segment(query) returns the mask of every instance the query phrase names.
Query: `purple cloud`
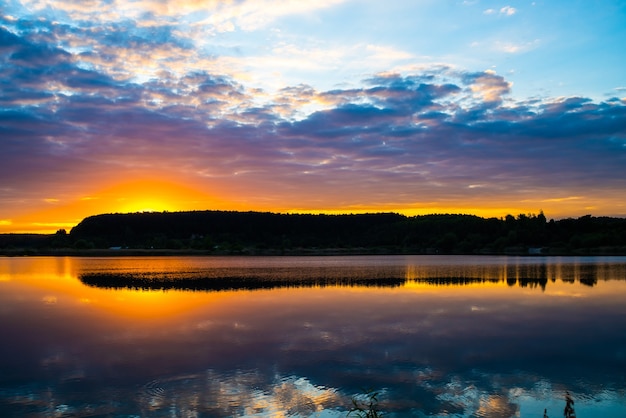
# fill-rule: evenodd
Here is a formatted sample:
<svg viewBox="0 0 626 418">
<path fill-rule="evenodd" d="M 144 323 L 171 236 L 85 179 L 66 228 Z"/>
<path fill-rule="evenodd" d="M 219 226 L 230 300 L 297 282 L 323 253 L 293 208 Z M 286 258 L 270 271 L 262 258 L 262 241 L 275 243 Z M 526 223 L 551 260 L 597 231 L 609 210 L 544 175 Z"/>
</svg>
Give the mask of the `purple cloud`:
<svg viewBox="0 0 626 418">
<path fill-rule="evenodd" d="M 362 81 L 363 87 L 320 91 L 305 85 L 284 88 L 269 102 L 260 105 L 257 98 L 267 92 L 243 86 L 227 74 L 193 70 L 180 77 L 164 71 L 159 78 L 135 81 L 81 61 L 85 53 L 72 53 L 60 47 L 49 46 L 47 38 L 0 29 L 2 95 L 0 102 L 0 189 L 36 189 L 43 177 L 49 185 L 71 183 L 73 179 L 122 172 L 134 173 L 153 169 L 222 182 L 235 190 L 255 190 L 254 197 L 283 201 L 308 189 L 307 204 L 328 200 L 339 206 L 362 205 L 410 205 L 419 200 L 450 202 L 482 197 L 493 199 L 497 194 L 521 201 L 533 195 L 553 195 L 565 190 L 583 190 L 587 193 L 615 193 L 626 188 L 626 104 L 617 98 L 598 103 L 583 97 L 522 102 L 510 100 L 511 82 L 492 72 L 464 72 L 440 66 L 417 75 L 376 75 Z M 141 47 L 167 42 L 180 47 L 170 29 L 163 29 L 153 41 L 138 40 L 138 28 L 107 36 L 108 46 Z M 323 103 L 307 113 L 301 109 L 313 103 Z"/>
</svg>

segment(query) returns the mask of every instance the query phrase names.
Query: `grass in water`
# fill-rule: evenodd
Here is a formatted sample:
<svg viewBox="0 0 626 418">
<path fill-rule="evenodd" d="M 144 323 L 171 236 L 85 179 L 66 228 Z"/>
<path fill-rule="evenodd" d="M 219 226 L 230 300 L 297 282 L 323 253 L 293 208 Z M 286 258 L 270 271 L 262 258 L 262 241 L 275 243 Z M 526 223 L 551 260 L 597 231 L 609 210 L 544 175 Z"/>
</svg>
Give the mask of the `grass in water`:
<svg viewBox="0 0 626 418">
<path fill-rule="evenodd" d="M 353 405 L 349 412 L 348 411 L 347 417 L 371 418 L 379 418 L 383 416 L 383 413 L 379 410 L 378 403 L 378 398 L 379 392 L 373 391 L 371 390 L 366 392 L 365 396 L 365 400 L 358 399 L 357 397 L 352 397 L 352 403 Z"/>
</svg>

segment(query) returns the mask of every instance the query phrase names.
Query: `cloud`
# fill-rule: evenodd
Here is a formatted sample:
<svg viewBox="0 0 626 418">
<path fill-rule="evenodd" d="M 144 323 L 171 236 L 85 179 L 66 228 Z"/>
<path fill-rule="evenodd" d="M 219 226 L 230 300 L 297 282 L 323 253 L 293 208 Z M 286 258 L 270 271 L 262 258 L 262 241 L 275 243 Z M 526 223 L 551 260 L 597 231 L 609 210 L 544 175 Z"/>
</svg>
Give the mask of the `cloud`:
<svg viewBox="0 0 626 418">
<path fill-rule="evenodd" d="M 438 190 L 437 183 L 453 185 L 463 177 L 463 189 L 469 184 L 482 184 L 481 179 L 496 175 L 496 184 L 528 177 L 527 165 L 541 166 L 548 155 L 558 155 L 565 143 L 541 144 L 542 154 L 536 154 L 524 146 L 526 137 L 553 139 L 572 135 L 570 149 L 577 149 L 581 143 L 574 143 L 581 133 L 601 132 L 603 122 L 608 135 L 622 135 L 612 116 L 603 115 L 623 111 L 622 107 L 594 104 L 589 99 L 573 98 L 545 103 L 537 107 L 505 105 L 504 99 L 511 89 L 511 83 L 493 72 L 466 73 L 440 68 L 429 73 L 405 76 L 393 73 L 381 74 L 365 80 L 366 87 L 321 92 L 304 85 L 283 89 L 274 106 L 254 107 L 246 90 L 226 77 L 203 72 L 190 73 L 183 77 L 132 85 L 64 62 L 49 76 L 74 94 L 58 96 L 56 113 L 47 113 L 37 108 L 6 116 L 3 128 L 12 129 L 16 136 L 24 123 L 20 119 L 31 118 L 30 129 L 21 133 L 24 138 L 40 138 L 39 153 L 52 159 L 68 158 L 88 164 L 133 169 L 150 166 L 152 161 L 167 154 L 166 168 L 185 167 L 194 172 L 223 176 L 229 173 L 255 173 L 254 181 L 272 183 L 281 178 L 299 181 L 301 172 L 325 174 L 328 179 L 337 174 L 335 182 L 352 189 L 358 178 L 369 177 L 369 186 L 380 187 L 392 177 L 403 188 L 418 178 L 426 180 L 421 189 Z M 295 121 L 285 117 L 313 102 L 322 103 L 327 109 L 312 112 Z M 33 157 L 32 142 L 14 142 L 13 155 L 21 155 L 21 159 Z M 577 169 L 573 153 L 569 170 L 573 179 Z M 555 121 L 569 119 L 567 131 Z M 176 138 L 178 146 L 172 149 L 171 138 Z M 538 179 L 545 174 L 533 168 Z M 39 85 L 50 82 L 43 77 Z M 584 128 L 592 120 L 595 126 Z"/>
<path fill-rule="evenodd" d="M 156 26 L 178 22 L 183 24 L 208 25 L 216 32 L 232 31 L 234 27 L 248 31 L 263 27 L 283 16 L 310 13 L 339 4 L 346 0 L 326 0 L 312 2 L 308 1 L 288 0 L 282 2 L 278 8 L 273 0 L 252 0 L 230 1 L 208 0 L 141 0 L 129 2 L 124 0 L 92 0 L 77 2 L 69 0 L 23 0 L 22 4 L 35 13 L 51 9 L 69 19 L 77 21 L 87 21 L 104 23 L 117 22 L 127 19 L 141 21 L 147 26 Z"/>
<path fill-rule="evenodd" d="M 491 8 L 487 9 L 483 11 L 483 14 L 488 15 L 501 14 L 499 15 L 511 16 L 517 13 L 517 9 L 513 7 L 509 6 L 504 6 L 498 10 Z"/>
<path fill-rule="evenodd" d="M 289 0 L 282 2 L 278 8 L 272 0 L 245 0 L 247 1 L 227 3 L 211 1 L 209 8 L 214 10 L 209 19 L 211 22 L 218 21 L 223 22 L 228 21 L 233 22 L 236 26 L 248 31 L 258 29 L 283 16 L 298 14 L 300 15 L 307 14 L 345 2 L 345 0 L 327 0 L 311 2 L 305 2 L 297 0 Z M 177 2 L 171 1 L 174 5 Z M 202 9 L 207 10 L 204 6 Z"/>
<path fill-rule="evenodd" d="M 480 73 L 470 73 L 463 76 L 470 90 L 475 96 L 480 98 L 485 104 L 498 103 L 502 103 L 503 97 L 509 93 L 511 88 L 511 83 L 506 81 L 503 77 L 496 74 L 492 71 L 487 71 Z"/>
<path fill-rule="evenodd" d="M 516 42 L 510 42 L 498 41 L 494 42 L 494 49 L 499 51 L 512 54 L 526 52 L 538 48 L 542 42 L 538 39 L 532 41 Z"/>
<path fill-rule="evenodd" d="M 71 27 L 45 20 L 6 20 L 0 30 L 0 48 L 2 52 L 0 112 L 0 190 L 23 190 L 28 199 L 40 199 L 38 188 L 70 187 L 77 178 L 95 183 L 108 179 L 154 172 L 180 174 L 199 182 L 218 180 L 231 195 L 286 208 L 361 207 L 365 204 L 410 207 L 426 200 L 442 205 L 452 201 L 476 204 L 494 196 L 511 201 L 540 201 L 556 196 L 578 196 L 581 207 L 601 195 L 616 195 L 626 188 L 625 179 L 615 173 L 625 172 L 626 102 L 615 99 L 597 102 L 585 97 L 547 98 L 523 102 L 511 97 L 513 82 L 493 71 L 465 71 L 448 65 L 404 64 L 400 70 L 368 74 L 345 85 L 324 89 L 303 83 L 282 85 L 274 90 L 264 89 L 242 77 L 242 68 L 260 66 L 271 56 L 230 58 L 201 51 L 170 22 L 154 27 L 124 20 L 99 26 L 75 25 Z M 348 56 L 364 52 L 364 58 L 403 62 L 412 55 L 394 48 L 365 43 L 351 49 L 331 48 L 324 62 L 324 48 L 307 50 L 286 42 L 280 46 L 285 68 L 307 67 L 312 60 L 330 72 Z M 278 12 L 263 11 L 251 3 L 188 2 L 175 11 L 173 3 L 129 2 L 149 14 L 185 15 L 201 5 L 212 8 L 244 7 L 258 22 L 279 17 Z M 97 6 L 104 8 L 102 19 L 113 19 L 112 3 L 82 4 L 57 2 L 50 5 L 65 13 L 84 15 Z M 297 13 L 315 7 L 294 2 L 283 13 Z M 82 195 L 89 195 L 88 185 L 82 184 Z M 35 9 L 44 3 L 32 2 Z"/>
<path fill-rule="evenodd" d="M 511 16 L 517 13 L 517 9 L 514 8 L 510 6 L 505 6 L 500 9 L 500 14 L 503 14 L 507 16 Z"/>
</svg>

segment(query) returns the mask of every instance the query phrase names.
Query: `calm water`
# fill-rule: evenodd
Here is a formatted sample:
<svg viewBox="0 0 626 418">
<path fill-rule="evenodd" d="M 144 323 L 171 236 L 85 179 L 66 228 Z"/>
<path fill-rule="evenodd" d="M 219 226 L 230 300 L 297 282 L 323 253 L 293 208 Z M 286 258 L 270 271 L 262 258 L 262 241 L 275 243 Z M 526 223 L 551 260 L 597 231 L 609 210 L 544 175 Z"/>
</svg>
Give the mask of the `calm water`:
<svg viewBox="0 0 626 418">
<path fill-rule="evenodd" d="M 389 417 L 542 417 L 546 408 L 549 417 L 562 417 L 567 391 L 573 399 L 577 418 L 626 416 L 626 257 L 552 258 L 412 256 L 373 257 L 262 257 L 76 258 L 0 258 L 0 416 L 205 417 L 345 417 L 354 400 L 364 399 L 368 389 L 379 392 L 379 407 Z"/>
</svg>

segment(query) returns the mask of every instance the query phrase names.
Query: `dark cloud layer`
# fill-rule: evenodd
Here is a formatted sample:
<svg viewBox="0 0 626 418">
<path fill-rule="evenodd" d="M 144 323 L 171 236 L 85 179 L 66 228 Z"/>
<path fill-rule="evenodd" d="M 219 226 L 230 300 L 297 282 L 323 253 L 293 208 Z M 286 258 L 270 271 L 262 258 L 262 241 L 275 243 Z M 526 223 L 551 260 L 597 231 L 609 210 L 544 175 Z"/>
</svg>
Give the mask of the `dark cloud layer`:
<svg viewBox="0 0 626 418">
<path fill-rule="evenodd" d="M 259 105 L 254 99 L 265 92 L 246 88 L 225 74 L 194 70 L 181 77 L 163 71 L 158 79 L 132 80 L 103 65 L 118 48 L 141 54 L 164 48 L 189 48 L 166 27 L 150 34 L 150 39 L 138 27 L 122 27 L 92 34 L 94 50 L 73 53 L 70 47 L 54 40 L 62 35 L 71 40 L 78 30 L 43 22 L 5 22 L 0 28 L 0 190 L 36 188 L 40 177 L 50 182 L 70 182 L 88 167 L 93 173 L 158 166 L 161 170 L 248 182 L 255 187 L 287 191 L 309 186 L 312 197 L 332 189 L 346 194 L 344 205 L 365 202 L 408 204 L 422 198 L 433 200 L 462 200 L 470 187 L 473 193 L 487 197 L 503 192 L 527 198 L 526 193 L 560 194 L 562 189 L 614 193 L 626 188 L 626 103 L 614 98 L 598 103 L 583 97 L 575 97 L 518 102 L 508 98 L 512 85 L 503 77 L 491 72 L 463 72 L 439 65 L 416 75 L 388 74 L 371 76 L 360 88 L 319 91 L 304 85 L 282 89 L 272 105 Z M 317 101 L 325 104 L 310 113 L 302 113 L 301 105 Z M 237 180 L 234 173 L 252 173 Z"/>
</svg>

